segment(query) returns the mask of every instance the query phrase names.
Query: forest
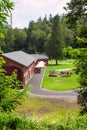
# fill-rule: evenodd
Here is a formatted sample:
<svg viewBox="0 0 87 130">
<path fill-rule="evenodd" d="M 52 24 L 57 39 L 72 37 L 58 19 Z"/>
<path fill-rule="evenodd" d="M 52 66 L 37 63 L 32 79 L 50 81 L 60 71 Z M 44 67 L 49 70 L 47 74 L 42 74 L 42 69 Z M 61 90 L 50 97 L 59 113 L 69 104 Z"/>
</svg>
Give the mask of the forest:
<svg viewBox="0 0 87 130">
<path fill-rule="evenodd" d="M 22 50 L 30 54 L 31 53 L 45 53 L 49 55 L 49 56 L 53 55 L 53 59 L 55 54 L 51 54 L 51 49 L 58 50 L 56 51 L 62 54 L 65 51 L 59 52 L 59 48 L 54 46 L 54 48 L 53 49 L 52 40 L 54 41 L 55 39 L 60 41 L 57 42 L 60 43 L 56 46 L 61 46 L 61 51 L 62 49 L 66 50 L 67 47 L 67 51 L 71 49 L 76 49 L 82 47 L 84 47 L 84 45 L 80 45 L 76 40 L 76 39 L 80 34 L 80 27 L 82 26 L 82 22 L 84 26 L 84 21 L 83 19 L 78 21 L 77 26 L 76 28 L 72 27 L 72 25 L 66 24 L 67 20 L 65 15 L 60 16 L 58 15 L 54 16 L 53 18 L 51 14 L 50 15 L 48 19 L 46 15 L 43 19 L 41 17 L 37 19 L 37 22 L 33 21 L 30 22 L 28 28 L 21 29 L 15 28 L 16 29 L 10 28 L 5 28 L 4 38 L 0 39 L 0 48 L 4 53 L 7 52 Z M 75 32 L 77 35 L 77 37 L 76 37 Z M 52 31 L 55 30 L 55 32 Z M 55 24 L 56 23 L 58 24 Z M 54 25 L 56 26 L 53 26 Z M 85 30 L 86 32 L 86 29 Z"/>
<path fill-rule="evenodd" d="M 81 18 L 77 21 L 75 27 L 74 24 L 70 23 L 69 22 L 66 16 L 66 15 L 59 16 L 58 14 L 53 17 L 50 13 L 49 18 L 47 18 L 46 14 L 44 18 L 39 17 L 35 23 L 35 21 L 31 21 L 29 24 L 28 28 L 21 29 L 15 28 L 5 28 L 4 36 L 4 40 L 3 38 L 0 38 L 0 52 L 8 52 L 21 50 L 26 52 L 30 54 L 39 53 L 44 53 L 48 55 L 49 57 L 55 59 L 57 62 L 57 59 L 68 58 L 76 58 L 79 54 L 79 49 L 82 48 L 86 47 L 85 42 L 86 44 L 87 27 L 87 23 L 85 19 Z M 84 30 L 84 34 L 83 32 Z"/>
</svg>

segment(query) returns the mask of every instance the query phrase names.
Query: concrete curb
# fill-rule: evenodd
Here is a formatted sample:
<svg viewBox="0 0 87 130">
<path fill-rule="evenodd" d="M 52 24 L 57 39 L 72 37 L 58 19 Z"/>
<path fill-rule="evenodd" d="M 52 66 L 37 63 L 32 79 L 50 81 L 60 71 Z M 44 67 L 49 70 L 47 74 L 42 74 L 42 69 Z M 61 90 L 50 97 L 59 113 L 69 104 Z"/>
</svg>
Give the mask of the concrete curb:
<svg viewBox="0 0 87 130">
<path fill-rule="evenodd" d="M 72 103 L 77 102 L 77 96 L 70 96 L 66 95 L 65 97 L 65 95 L 63 96 L 59 95 L 59 96 L 45 95 L 36 94 L 30 93 L 30 97 L 45 98 L 56 99 L 66 100 L 65 101 Z"/>
</svg>

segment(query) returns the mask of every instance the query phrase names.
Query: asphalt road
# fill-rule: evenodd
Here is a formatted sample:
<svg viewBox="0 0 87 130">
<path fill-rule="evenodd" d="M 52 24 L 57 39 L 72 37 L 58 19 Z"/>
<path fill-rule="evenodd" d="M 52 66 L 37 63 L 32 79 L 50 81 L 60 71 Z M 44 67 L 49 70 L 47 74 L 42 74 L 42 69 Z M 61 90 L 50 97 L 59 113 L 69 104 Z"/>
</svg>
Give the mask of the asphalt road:
<svg viewBox="0 0 87 130">
<path fill-rule="evenodd" d="M 77 99 L 77 94 L 74 90 L 66 91 L 61 91 L 55 92 L 57 91 L 52 91 L 45 89 L 41 88 L 41 84 L 43 79 L 44 73 L 44 68 L 43 70 L 42 68 L 41 73 L 35 74 L 34 75 L 30 81 L 29 84 L 31 84 L 32 88 L 31 86 L 31 90 L 30 95 L 33 96 L 45 97 L 48 98 L 46 97 L 51 98 L 64 98 L 71 101 L 73 98 L 73 101 L 76 101 Z"/>
</svg>

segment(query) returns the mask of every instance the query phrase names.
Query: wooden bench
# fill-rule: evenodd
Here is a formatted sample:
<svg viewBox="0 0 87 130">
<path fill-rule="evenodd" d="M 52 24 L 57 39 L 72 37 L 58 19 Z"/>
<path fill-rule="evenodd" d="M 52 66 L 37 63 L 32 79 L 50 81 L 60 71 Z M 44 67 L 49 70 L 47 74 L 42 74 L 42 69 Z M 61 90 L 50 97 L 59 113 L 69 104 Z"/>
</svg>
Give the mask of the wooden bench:
<svg viewBox="0 0 87 130">
<path fill-rule="evenodd" d="M 51 70 L 48 76 L 53 77 L 57 77 L 57 75 L 54 70 Z"/>
<path fill-rule="evenodd" d="M 65 77 L 71 76 L 72 73 L 70 72 L 60 72 L 60 76 Z"/>
</svg>

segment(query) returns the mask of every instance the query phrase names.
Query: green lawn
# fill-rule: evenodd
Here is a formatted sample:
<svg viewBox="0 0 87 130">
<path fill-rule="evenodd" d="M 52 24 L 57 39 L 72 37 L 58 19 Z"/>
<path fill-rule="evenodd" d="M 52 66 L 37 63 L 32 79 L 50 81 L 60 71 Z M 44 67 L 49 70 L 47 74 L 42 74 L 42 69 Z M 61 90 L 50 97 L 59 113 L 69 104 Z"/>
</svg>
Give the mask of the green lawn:
<svg viewBox="0 0 87 130">
<path fill-rule="evenodd" d="M 74 67 L 73 60 L 66 60 L 66 63 L 65 61 L 61 62 L 63 61 L 58 62 L 61 63 L 59 65 L 55 65 L 53 64 L 46 67 L 44 77 L 42 84 L 42 88 L 45 88 L 51 90 L 58 91 L 62 91 L 71 90 L 77 88 L 79 85 L 78 80 L 78 76 L 74 73 L 73 69 Z M 71 68 L 71 70 L 67 70 L 73 73 L 72 74 L 70 77 L 62 77 L 59 75 L 60 71 L 60 69 L 66 69 L 67 68 Z M 50 71 L 51 70 L 55 70 L 55 71 L 57 75 L 57 77 L 49 77 L 48 75 Z"/>
</svg>

